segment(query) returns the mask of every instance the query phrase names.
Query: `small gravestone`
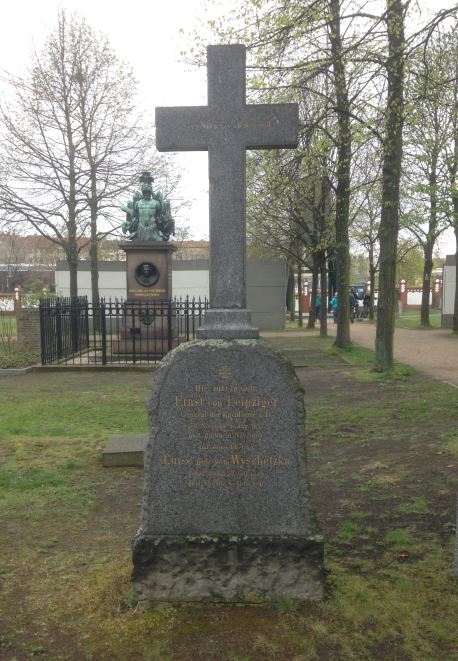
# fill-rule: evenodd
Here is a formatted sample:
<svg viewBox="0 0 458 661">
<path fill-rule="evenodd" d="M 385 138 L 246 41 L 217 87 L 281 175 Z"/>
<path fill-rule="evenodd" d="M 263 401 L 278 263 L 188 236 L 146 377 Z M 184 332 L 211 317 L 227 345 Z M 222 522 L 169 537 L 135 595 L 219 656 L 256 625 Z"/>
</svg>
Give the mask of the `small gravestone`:
<svg viewBox="0 0 458 661">
<path fill-rule="evenodd" d="M 163 601 L 271 602 L 283 598 L 298 600 L 321 599 L 323 592 L 323 542 L 316 529 L 310 506 L 306 472 L 303 392 L 291 366 L 285 359 L 258 338 L 258 329 L 251 327 L 250 312 L 245 309 L 245 149 L 293 146 L 297 139 L 297 107 L 293 104 L 262 106 L 245 104 L 245 47 L 237 45 L 208 47 L 209 106 L 198 108 L 156 109 L 157 145 L 161 150 L 208 149 L 210 165 L 210 310 L 196 340 L 179 347 L 163 360 L 156 373 L 150 405 L 150 434 L 145 453 L 145 487 L 141 526 L 134 541 L 132 584 L 135 596 L 142 607 Z"/>
</svg>

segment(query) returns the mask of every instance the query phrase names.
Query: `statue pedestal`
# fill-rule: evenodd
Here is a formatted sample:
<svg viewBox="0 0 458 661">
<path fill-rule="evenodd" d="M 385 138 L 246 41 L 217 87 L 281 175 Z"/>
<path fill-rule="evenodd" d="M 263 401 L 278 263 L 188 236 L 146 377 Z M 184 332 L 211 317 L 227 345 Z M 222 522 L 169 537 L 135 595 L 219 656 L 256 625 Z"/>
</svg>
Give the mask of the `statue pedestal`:
<svg viewBox="0 0 458 661">
<path fill-rule="evenodd" d="M 127 296 L 127 302 L 148 302 L 169 300 L 172 295 L 172 272 L 171 261 L 172 253 L 177 249 L 169 242 L 148 242 L 132 241 L 118 246 L 126 252 Z"/>
<path fill-rule="evenodd" d="M 171 300 L 172 292 L 172 276 L 171 257 L 176 248 L 168 242 L 145 242 L 134 241 L 119 245 L 126 253 L 127 299 L 124 305 L 125 314 L 122 326 L 119 330 L 119 339 L 113 343 L 113 353 L 129 356 L 152 357 L 163 355 L 177 346 L 176 314 Z"/>
</svg>

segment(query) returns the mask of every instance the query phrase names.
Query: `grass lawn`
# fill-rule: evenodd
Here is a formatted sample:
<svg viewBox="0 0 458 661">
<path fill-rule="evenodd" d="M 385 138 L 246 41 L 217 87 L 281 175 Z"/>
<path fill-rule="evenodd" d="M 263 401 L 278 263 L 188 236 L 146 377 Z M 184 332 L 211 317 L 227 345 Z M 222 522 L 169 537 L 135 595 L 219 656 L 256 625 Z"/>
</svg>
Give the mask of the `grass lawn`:
<svg viewBox="0 0 458 661">
<path fill-rule="evenodd" d="M 404 311 L 401 316 L 397 319 L 395 323 L 396 327 L 403 328 L 420 328 L 420 311 Z M 436 309 L 430 309 L 430 323 L 433 328 L 441 328 L 441 311 Z"/>
<path fill-rule="evenodd" d="M 130 595 L 131 541 L 139 521 L 143 471 L 136 469 L 103 469 L 100 452 L 109 434 L 146 431 L 145 403 L 151 388 L 151 373 L 64 372 L 33 373 L 0 381 L 0 659 L 21 661 L 36 658 L 48 661 L 215 660 L 227 661 L 290 660 L 299 661 L 368 659 L 430 661 L 458 659 L 458 587 L 453 575 L 455 504 L 458 481 L 458 390 L 431 380 L 404 366 L 397 366 L 389 380 L 370 371 L 371 352 L 356 348 L 344 354 L 332 348 L 332 340 L 286 334 L 271 341 L 291 359 L 306 390 L 308 451 L 312 499 L 326 542 L 326 598 L 321 604 L 297 607 L 285 600 L 271 607 L 209 606 L 164 607 L 138 614 Z"/>
</svg>

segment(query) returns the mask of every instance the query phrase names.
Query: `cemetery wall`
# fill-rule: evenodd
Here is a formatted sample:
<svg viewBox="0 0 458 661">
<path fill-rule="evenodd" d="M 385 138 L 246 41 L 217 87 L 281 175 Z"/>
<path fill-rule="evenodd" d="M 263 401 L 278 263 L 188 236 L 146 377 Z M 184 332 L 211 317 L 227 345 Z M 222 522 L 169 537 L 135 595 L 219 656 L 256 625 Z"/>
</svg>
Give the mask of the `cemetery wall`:
<svg viewBox="0 0 458 661">
<path fill-rule="evenodd" d="M 264 260 L 248 256 L 247 263 L 247 306 L 252 312 L 252 324 L 262 329 L 276 329 L 283 328 L 285 319 L 287 268 L 285 262 L 278 260 Z M 195 260 L 172 260 L 173 284 L 172 297 L 209 297 L 209 262 L 205 258 Z M 126 262 L 102 261 L 99 264 L 99 288 L 101 296 L 107 298 L 126 298 Z M 91 300 L 90 265 L 88 261 L 80 261 L 78 272 L 78 294 Z M 56 284 L 56 293 L 61 296 L 69 296 L 69 275 L 67 263 L 58 261 L 55 276 Z"/>
<path fill-rule="evenodd" d="M 454 305 L 456 281 L 456 255 L 447 255 L 443 271 L 443 292 L 442 315 L 442 326 L 446 328 L 452 328 L 453 322 Z"/>
</svg>

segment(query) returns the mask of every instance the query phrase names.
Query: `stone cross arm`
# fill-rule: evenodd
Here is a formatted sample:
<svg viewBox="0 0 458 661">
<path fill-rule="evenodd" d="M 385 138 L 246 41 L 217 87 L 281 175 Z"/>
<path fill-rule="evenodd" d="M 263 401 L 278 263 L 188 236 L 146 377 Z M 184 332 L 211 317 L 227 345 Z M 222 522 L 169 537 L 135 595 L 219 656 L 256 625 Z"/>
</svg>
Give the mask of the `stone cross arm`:
<svg viewBox="0 0 458 661">
<path fill-rule="evenodd" d="M 209 151 L 210 279 L 210 310 L 232 311 L 232 318 L 246 316 L 245 245 L 246 149 L 293 148 L 297 146 L 298 134 L 298 104 L 246 104 L 246 48 L 242 45 L 222 45 L 207 47 L 208 106 L 166 107 L 156 108 L 156 146 L 159 151 Z M 255 337 L 251 330 L 241 331 L 236 337 Z M 207 313 L 207 324 L 220 313 Z M 220 317 L 226 319 L 227 312 Z M 225 337 L 216 333 L 214 337 Z"/>
<path fill-rule="evenodd" d="M 236 116 L 220 108 L 218 113 L 208 106 L 156 108 L 156 146 L 159 151 L 205 151 L 213 147 L 219 148 L 239 146 L 246 149 L 292 148 L 297 146 L 297 104 L 258 104 L 241 106 Z"/>
<path fill-rule="evenodd" d="M 208 65 L 208 106 L 156 108 L 156 146 L 159 151 L 209 150 L 213 147 L 219 149 L 241 147 L 247 149 L 292 148 L 297 146 L 298 118 L 298 104 L 246 104 L 246 48 L 242 45 L 223 45 L 207 47 Z"/>
</svg>

